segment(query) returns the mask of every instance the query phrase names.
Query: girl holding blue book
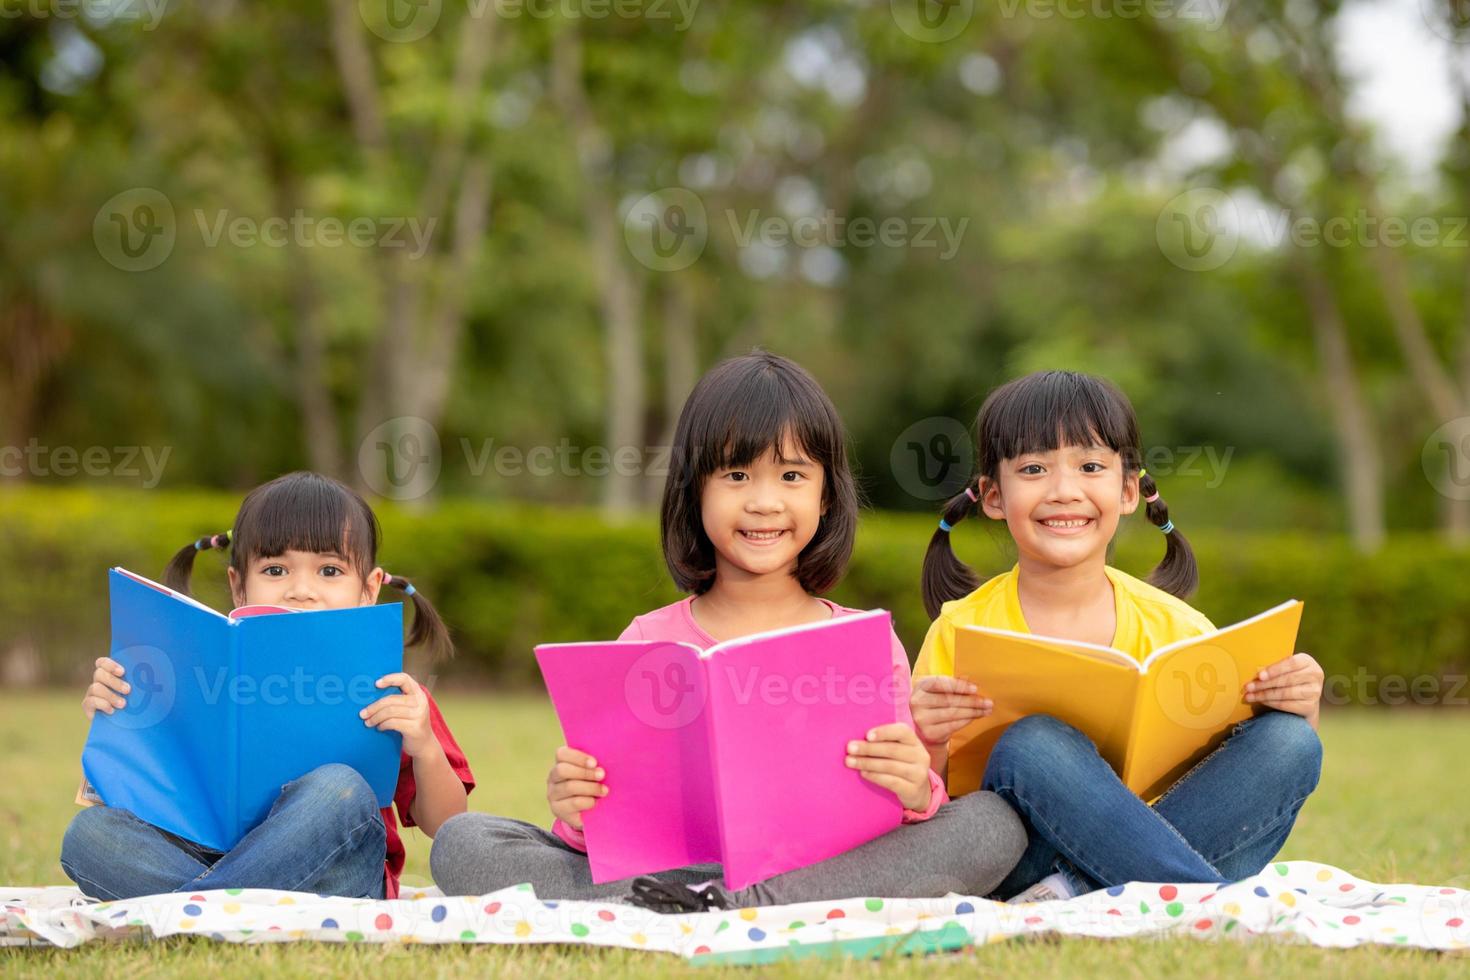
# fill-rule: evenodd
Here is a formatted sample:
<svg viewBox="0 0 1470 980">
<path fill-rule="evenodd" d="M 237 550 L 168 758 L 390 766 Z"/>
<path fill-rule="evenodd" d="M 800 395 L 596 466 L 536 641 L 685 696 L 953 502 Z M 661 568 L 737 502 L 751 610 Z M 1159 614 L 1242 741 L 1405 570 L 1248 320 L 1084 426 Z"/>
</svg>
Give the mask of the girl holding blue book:
<svg viewBox="0 0 1470 980">
<path fill-rule="evenodd" d="M 392 806 L 379 810 L 374 793 L 360 774 L 346 765 L 321 765 L 284 786 L 266 818 L 227 852 L 214 851 L 151 825 L 126 810 L 99 804 L 80 811 L 66 830 L 61 849 L 61 867 L 86 894 L 109 901 L 151 894 L 226 888 L 267 888 L 369 898 L 396 898 L 405 854 Z M 182 548 L 167 567 L 166 585 L 187 595 L 194 559 L 201 550 L 229 550 L 228 578 L 235 606 L 262 605 L 304 610 L 341 609 L 374 604 L 383 585 L 398 588 L 413 601 L 414 621 L 407 642 L 438 654 L 449 652 L 448 632 L 432 605 L 405 579 L 390 575 L 375 563 L 381 528 L 364 498 L 338 481 L 313 473 L 297 471 L 264 484 L 246 495 L 230 532 L 203 538 Z M 430 694 L 407 673 L 396 672 L 377 679 L 377 687 L 400 689 L 373 702 L 359 714 L 365 726 L 402 735 L 402 757 L 394 800 L 403 826 L 418 826 L 431 837 L 446 820 L 463 811 L 475 777 Z M 88 717 L 125 708 L 132 687 L 117 661 L 100 657 L 83 703 Z"/>
</svg>

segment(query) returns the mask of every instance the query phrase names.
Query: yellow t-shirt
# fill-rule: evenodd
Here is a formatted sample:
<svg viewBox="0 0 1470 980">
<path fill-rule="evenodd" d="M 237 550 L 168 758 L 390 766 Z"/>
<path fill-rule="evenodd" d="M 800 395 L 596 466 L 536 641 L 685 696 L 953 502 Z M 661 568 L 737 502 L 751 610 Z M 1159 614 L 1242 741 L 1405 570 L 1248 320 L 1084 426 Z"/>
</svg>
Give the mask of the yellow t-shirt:
<svg viewBox="0 0 1470 980">
<path fill-rule="evenodd" d="M 1111 646 L 1142 661 L 1157 647 L 1216 629 L 1207 617 L 1178 598 L 1121 571 L 1104 566 L 1113 589 L 1117 625 Z M 914 677 L 953 674 L 955 630 L 957 626 L 976 625 L 1029 633 L 1019 599 L 1017 567 L 996 576 L 965 597 L 945 603 L 928 632 L 913 671 Z"/>
</svg>

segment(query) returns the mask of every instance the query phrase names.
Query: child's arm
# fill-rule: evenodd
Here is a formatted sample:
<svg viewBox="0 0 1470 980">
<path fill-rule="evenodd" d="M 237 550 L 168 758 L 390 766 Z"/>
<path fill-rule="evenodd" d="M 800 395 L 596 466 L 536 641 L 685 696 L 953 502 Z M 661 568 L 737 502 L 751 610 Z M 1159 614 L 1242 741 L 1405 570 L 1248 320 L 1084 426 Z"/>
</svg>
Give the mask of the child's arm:
<svg viewBox="0 0 1470 980">
<path fill-rule="evenodd" d="M 430 754 L 413 757 L 413 768 L 417 791 L 409 812 L 415 822 L 431 839 L 443 823 L 453 816 L 467 811 L 467 793 L 459 776 L 452 768 L 443 749 L 435 739 Z"/>
<path fill-rule="evenodd" d="M 375 684 L 379 688 L 397 686 L 404 693 L 383 697 L 360 712 L 366 726 L 383 731 L 396 731 L 402 735 L 403 751 L 412 759 L 415 791 L 409 814 L 415 823 L 431 838 L 448 818 L 467 810 L 467 795 L 464 783 L 452 767 L 433 729 L 427 695 L 414 679 L 406 673 L 393 673 L 380 678 Z"/>
</svg>

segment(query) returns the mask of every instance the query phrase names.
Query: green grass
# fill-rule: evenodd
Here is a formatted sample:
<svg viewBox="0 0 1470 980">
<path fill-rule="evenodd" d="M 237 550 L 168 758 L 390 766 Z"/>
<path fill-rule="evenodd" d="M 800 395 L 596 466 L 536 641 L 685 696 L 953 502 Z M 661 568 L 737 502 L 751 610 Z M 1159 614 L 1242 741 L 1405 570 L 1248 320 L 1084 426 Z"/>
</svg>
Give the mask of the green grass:
<svg viewBox="0 0 1470 980">
<path fill-rule="evenodd" d="M 1470 886 L 1470 785 L 1463 777 L 1465 757 L 1470 756 L 1470 727 L 1461 716 L 1444 711 L 1373 712 L 1362 710 L 1330 713 L 1322 725 L 1327 757 L 1321 786 L 1305 808 L 1281 857 L 1323 861 L 1372 880 Z M 248 947 L 183 937 L 146 943 L 90 944 L 75 950 L 33 949 L 0 950 L 0 975 L 187 976 L 229 971 L 266 971 L 288 977 L 404 970 L 420 978 L 490 973 L 508 977 L 562 973 L 607 976 L 750 975 L 743 969 L 692 968 L 672 956 L 574 947 L 391 947 L 305 943 Z M 1009 942 L 962 954 L 871 962 L 803 962 L 761 969 L 762 974 L 829 977 L 1023 975 L 1211 975 L 1309 972 L 1331 976 L 1389 973 L 1397 976 L 1440 975 L 1448 964 L 1463 969 L 1470 959 L 1386 948 L 1333 951 L 1263 942 L 1208 944 L 1186 939 L 1110 941 L 1070 939 L 1057 942 Z M 57 862 L 61 834 L 72 813 L 84 727 L 77 694 L 2 692 L 0 710 L 0 882 L 13 885 L 68 884 Z M 560 732 L 546 701 L 535 697 L 446 696 L 439 702 L 480 779 L 471 807 L 535 821 L 545 821 L 544 776 Z M 429 840 L 416 830 L 408 830 L 406 883 L 427 885 Z"/>
</svg>

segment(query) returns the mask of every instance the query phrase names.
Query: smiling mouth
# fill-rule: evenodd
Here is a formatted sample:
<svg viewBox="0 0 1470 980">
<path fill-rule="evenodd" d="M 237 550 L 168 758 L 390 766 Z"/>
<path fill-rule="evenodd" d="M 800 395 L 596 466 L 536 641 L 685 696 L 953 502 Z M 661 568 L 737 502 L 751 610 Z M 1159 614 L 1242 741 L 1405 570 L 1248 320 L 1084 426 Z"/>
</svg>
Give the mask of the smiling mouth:
<svg viewBox="0 0 1470 980">
<path fill-rule="evenodd" d="M 783 530 L 739 530 L 738 534 L 746 541 L 753 544 L 769 544 L 778 540 L 787 532 Z"/>
<path fill-rule="evenodd" d="M 1090 518 L 1067 518 L 1065 519 L 1051 519 L 1043 520 L 1036 522 L 1052 531 L 1062 533 L 1068 533 L 1082 530 L 1092 525 L 1095 521 Z"/>
</svg>

